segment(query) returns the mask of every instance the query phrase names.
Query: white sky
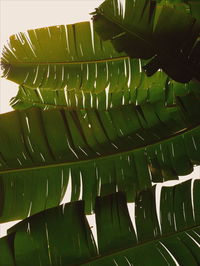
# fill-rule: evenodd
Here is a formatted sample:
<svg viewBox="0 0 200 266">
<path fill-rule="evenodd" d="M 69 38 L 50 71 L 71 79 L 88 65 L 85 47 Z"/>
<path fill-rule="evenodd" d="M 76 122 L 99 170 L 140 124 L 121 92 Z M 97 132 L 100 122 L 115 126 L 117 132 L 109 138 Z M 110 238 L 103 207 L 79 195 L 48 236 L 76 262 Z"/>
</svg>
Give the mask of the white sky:
<svg viewBox="0 0 200 266">
<path fill-rule="evenodd" d="M 6 42 L 10 35 L 17 33 L 20 31 L 24 32 L 29 29 L 54 25 L 69 24 L 77 22 L 89 20 L 91 16 L 88 14 L 94 10 L 96 6 L 97 8 L 103 0 L 97 0 L 99 1 L 92 0 L 88 1 L 84 0 L 75 0 L 71 1 L 67 0 L 59 1 L 43 1 L 39 0 L 31 1 L 26 0 L 22 1 L 10 1 L 8 0 L 4 1 L 0 0 L 0 44 L 1 52 L 3 46 Z M 0 79 L 0 113 L 6 112 L 12 110 L 9 106 L 9 102 L 10 98 L 16 95 L 18 87 L 17 85 L 11 82 L 4 79 Z M 11 223 L 7 223 L 0 226 L 0 237 L 6 234 L 6 229 L 13 225 L 12 221 Z M 200 168 L 198 167 L 192 175 L 193 177 L 200 178 Z M 93 217 L 94 216 L 90 217 L 90 221 L 93 226 L 93 230 L 95 230 L 95 226 Z M 69 199 L 69 195 L 67 192 L 65 199 Z M 171 182 L 168 184 L 172 185 L 175 184 Z M 183 179 L 188 179 L 188 176 Z"/>
</svg>

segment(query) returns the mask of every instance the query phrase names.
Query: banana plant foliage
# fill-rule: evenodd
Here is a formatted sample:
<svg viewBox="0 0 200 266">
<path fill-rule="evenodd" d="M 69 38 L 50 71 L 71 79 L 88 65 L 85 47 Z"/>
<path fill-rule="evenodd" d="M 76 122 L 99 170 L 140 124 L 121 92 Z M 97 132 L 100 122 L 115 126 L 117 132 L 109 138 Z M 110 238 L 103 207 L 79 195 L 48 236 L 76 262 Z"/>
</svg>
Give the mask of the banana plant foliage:
<svg viewBox="0 0 200 266">
<path fill-rule="evenodd" d="M 124 6 L 117 0 L 107 0 L 95 11 L 94 22 L 85 22 L 68 25 L 55 26 L 32 30 L 11 36 L 8 45 L 4 47 L 1 62 L 5 77 L 19 85 L 18 94 L 10 100 L 15 111 L 0 115 L 0 222 L 25 219 L 9 230 L 7 236 L 0 239 L 0 266 L 56 265 L 149 265 L 150 258 L 155 265 L 199 265 L 200 225 L 199 180 L 192 180 L 173 187 L 164 187 L 157 206 L 157 188 L 152 184 L 175 179 L 179 176 L 191 173 L 194 166 L 200 165 L 200 127 L 199 106 L 200 100 L 199 79 L 199 1 L 174 1 L 126 0 Z M 85 215 L 95 212 L 97 227 L 97 244 L 96 244 Z M 135 220 L 132 225 L 127 208 L 127 202 L 135 202 Z M 58 207 L 69 187 L 71 188 L 71 203 Z"/>
<path fill-rule="evenodd" d="M 159 208 L 156 207 L 156 191 L 155 187 L 146 191 L 139 193 L 135 201 L 135 220 L 131 221 L 128 210 L 125 195 L 120 192 L 106 196 L 97 198 L 95 206 L 95 215 L 97 228 L 97 244 L 84 214 L 84 202 L 80 201 L 64 205 L 47 210 L 28 218 L 9 229 L 7 236 L 0 239 L 0 265 L 19 266 L 27 266 L 27 261 L 29 266 L 42 265 L 52 265 L 56 266 L 79 265 L 118 265 L 122 266 L 131 265 L 138 265 L 149 266 L 152 261 L 154 265 L 165 265 L 198 266 L 200 263 L 200 255 L 199 251 L 200 239 L 200 206 L 199 202 L 200 184 L 200 180 L 192 181 L 190 180 L 172 187 L 163 187 L 160 194 L 159 203 Z"/>
<path fill-rule="evenodd" d="M 10 80 L 20 84 L 19 92 L 11 101 L 11 105 L 16 109 L 25 109 L 29 107 L 41 107 L 45 109 L 49 108 L 60 107 L 70 109 L 94 109 L 103 110 L 132 103 L 136 105 L 161 101 L 166 105 L 172 105 L 176 102 L 176 97 L 188 94 L 194 91 L 198 92 L 198 85 L 193 82 L 186 84 L 177 83 L 161 71 L 156 72 L 153 76 L 148 78 L 143 70 L 147 60 L 133 59 L 123 53 L 118 53 L 113 47 L 110 41 L 103 42 L 94 31 L 92 22 L 85 22 L 65 26 L 63 25 L 31 30 L 26 33 L 21 33 L 11 36 L 8 45 L 4 47 L 2 59 L 2 66 L 4 70 L 4 76 Z"/>
<path fill-rule="evenodd" d="M 141 72 L 141 60 L 132 60 L 124 54 L 115 52 L 110 42 L 103 42 L 94 31 L 92 22 L 85 22 L 66 26 L 62 25 L 33 30 L 29 30 L 27 34 L 21 33 L 11 36 L 8 45 L 4 49 L 2 63 L 4 70 L 4 76 L 13 81 L 21 85 L 18 96 L 12 100 L 12 105 L 16 108 L 25 108 L 32 106 L 46 107 L 51 106 L 65 106 L 72 109 L 79 108 L 99 108 L 104 109 L 116 105 L 121 105 L 123 100 L 127 103 L 146 101 L 145 95 L 136 98 L 137 87 L 141 86 L 145 90 L 144 83 L 148 83 L 150 89 L 156 83 L 161 87 L 165 86 L 167 76 L 162 73 L 158 73 L 154 79 L 146 79 L 143 72 Z M 156 94 L 152 92 L 148 99 L 155 102 Z M 162 98 L 163 92 L 160 88 L 157 93 L 159 99 Z M 158 82 L 154 81 L 158 79 Z M 134 87 L 135 89 L 129 89 Z"/>
<path fill-rule="evenodd" d="M 134 201 L 135 195 L 138 191 L 151 187 L 151 182 L 161 182 L 173 179 L 177 179 L 178 175 L 183 175 L 191 173 L 193 166 L 199 164 L 199 86 L 194 82 L 183 84 L 176 82 L 166 75 L 163 71 L 159 71 L 151 77 L 147 77 L 142 69 L 145 60 L 133 59 L 122 53 L 115 51 L 110 42 L 103 42 L 94 31 L 92 22 L 84 22 L 66 26 L 62 25 L 33 30 L 29 30 L 27 34 L 21 33 L 11 36 L 8 45 L 4 49 L 2 60 L 2 65 L 4 69 L 4 76 L 20 85 L 18 95 L 12 99 L 12 105 L 17 109 L 25 109 L 0 116 L 1 124 L 1 167 L 0 171 L 1 183 L 1 195 L 0 218 L 1 222 L 24 218 L 37 212 L 57 205 L 61 202 L 69 181 L 72 187 L 71 198 L 72 202 L 79 199 L 85 200 L 85 210 L 87 214 L 93 211 L 96 196 L 109 194 L 121 190 L 125 192 L 128 201 Z M 32 106 L 40 107 L 52 110 L 44 111 L 37 109 L 26 109 Z"/>
<path fill-rule="evenodd" d="M 125 52 L 130 56 L 134 58 L 139 58 L 150 59 L 144 68 L 149 76 L 156 72 L 160 68 L 164 70 L 170 77 L 177 81 L 185 83 L 193 79 L 200 81 L 200 43 L 199 39 L 200 33 L 200 23 L 198 11 L 200 10 L 200 1 L 175 1 L 137 0 L 124 0 L 123 2 L 118 0 L 105 0 L 94 13 L 94 21 L 95 29 L 104 40 L 111 40 L 115 48 L 121 52 Z"/>
<path fill-rule="evenodd" d="M 65 109 L 52 109 L 44 111 L 38 108 L 16 111 L 0 115 L 0 143 L 1 149 L 0 164 L 0 173 L 1 195 L 0 218 L 1 222 L 24 218 L 41 210 L 58 205 L 61 201 L 66 190 L 69 178 L 72 185 L 71 200 L 85 199 L 86 213 L 92 212 L 96 196 L 109 194 L 119 190 L 125 191 L 128 201 L 133 201 L 136 193 L 151 186 L 151 182 L 161 182 L 178 178 L 178 175 L 185 175 L 191 173 L 194 165 L 200 164 L 200 147 L 199 98 L 194 95 L 186 96 L 179 99 L 175 108 L 166 108 L 159 104 L 155 105 L 147 104 L 143 106 L 126 105 L 119 108 L 101 111 L 89 110 L 70 111 Z"/>
</svg>

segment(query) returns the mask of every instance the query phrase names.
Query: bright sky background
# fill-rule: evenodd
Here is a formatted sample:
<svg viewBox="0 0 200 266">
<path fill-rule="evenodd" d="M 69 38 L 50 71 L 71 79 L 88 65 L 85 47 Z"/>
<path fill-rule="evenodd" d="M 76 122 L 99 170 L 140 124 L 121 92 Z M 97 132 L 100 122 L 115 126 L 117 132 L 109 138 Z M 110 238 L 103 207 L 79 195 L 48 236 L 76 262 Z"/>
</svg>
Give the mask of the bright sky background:
<svg viewBox="0 0 200 266">
<path fill-rule="evenodd" d="M 91 16 L 88 14 L 94 10 L 96 6 L 97 8 L 103 0 L 88 0 L 75 0 L 71 1 L 67 0 L 63 1 L 43 1 L 39 0 L 31 1 L 26 0 L 22 1 L 12 1 L 8 0 L 4 1 L 0 0 L 0 4 L 1 8 L 0 13 L 0 44 L 1 52 L 3 46 L 6 42 L 10 35 L 17 33 L 21 31 L 23 32 L 29 29 L 48 26 L 65 24 L 69 24 L 77 22 L 89 20 Z M 16 95 L 18 87 L 16 84 L 11 82 L 4 79 L 0 79 L 0 113 L 1 113 L 13 110 L 9 106 L 9 102 L 10 98 Z M 6 235 L 6 229 L 14 224 L 11 222 L 0 226 L 0 236 Z M 200 179 L 200 169 L 198 166 L 195 170 L 190 177 L 193 176 Z M 89 219 L 95 229 L 94 218 L 91 216 Z M 69 198 L 70 187 L 66 194 L 65 201 Z M 129 210 L 134 206 L 129 205 Z M 169 182 L 170 186 L 175 183 Z M 186 179 L 190 176 L 188 176 L 183 179 Z"/>
</svg>

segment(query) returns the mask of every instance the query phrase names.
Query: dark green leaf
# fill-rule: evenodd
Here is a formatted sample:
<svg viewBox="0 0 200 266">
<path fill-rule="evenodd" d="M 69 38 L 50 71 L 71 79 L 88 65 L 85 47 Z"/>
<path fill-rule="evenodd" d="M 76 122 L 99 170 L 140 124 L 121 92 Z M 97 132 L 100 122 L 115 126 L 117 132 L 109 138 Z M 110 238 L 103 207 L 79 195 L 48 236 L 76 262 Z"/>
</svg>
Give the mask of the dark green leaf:
<svg viewBox="0 0 200 266">
<path fill-rule="evenodd" d="M 191 173 L 193 166 L 200 163 L 199 120 L 199 98 L 192 94 L 178 99 L 176 107 L 167 108 L 159 104 L 155 105 L 147 104 L 136 107 L 132 104 L 113 109 L 101 111 L 88 110 L 68 111 L 61 109 L 55 109 L 44 111 L 37 109 L 11 112 L 0 116 L 0 143 L 1 149 L 0 158 L 1 218 L 1 222 L 24 218 L 37 212 L 57 205 L 61 202 L 67 187 L 69 178 L 72 186 L 71 200 L 85 199 L 86 212 L 90 213 L 93 208 L 95 197 L 99 195 L 106 195 L 120 190 L 126 193 L 128 201 L 133 201 L 135 193 L 145 188 L 151 187 L 151 181 L 158 182 L 174 179 L 179 175 L 185 175 Z"/>
<path fill-rule="evenodd" d="M 105 0 L 96 11 L 94 18 L 94 23 L 95 29 L 104 40 L 111 40 L 117 51 L 122 52 L 126 52 L 130 57 L 134 58 L 151 59 L 144 68 L 149 77 L 161 68 L 174 80 L 185 83 L 193 79 L 200 81 L 199 57 L 200 51 L 199 39 L 200 31 L 200 22 L 195 18 L 198 18 L 194 9 L 199 9 L 200 3 L 198 2 L 186 4 L 180 3 L 175 3 L 171 4 L 167 1 L 139 0 L 134 1 L 130 0 L 124 1 L 124 6 L 119 0 Z"/>
<path fill-rule="evenodd" d="M 1 259 L 5 260 L 6 257 L 20 266 L 26 266 L 28 261 L 30 265 L 39 265 L 43 266 L 54 265 L 89 265 L 95 266 L 106 265 L 118 265 L 122 266 L 131 265 L 140 265 L 149 266 L 149 263 L 156 265 L 181 265 L 186 266 L 191 265 L 198 266 L 200 262 L 199 248 L 200 242 L 200 227 L 198 218 L 199 216 L 198 210 L 199 202 L 197 195 L 199 195 L 200 181 L 195 179 L 194 183 L 190 180 L 173 187 L 165 187 L 161 190 L 160 203 L 164 202 L 164 205 L 160 204 L 160 209 L 156 207 L 156 188 L 141 192 L 136 198 L 135 211 L 135 226 L 131 223 L 125 198 L 123 193 L 118 193 L 103 197 L 97 198 L 96 203 L 95 211 L 97 230 L 98 253 L 94 240 L 83 212 L 83 202 L 76 202 L 50 209 L 35 215 L 19 223 L 9 230 L 7 237 L 0 240 L 3 244 L 9 241 L 11 246 L 7 245 L 7 252 L 3 253 L 4 245 L 0 246 Z M 166 224 L 173 224 L 175 226 L 169 227 Z"/>
</svg>

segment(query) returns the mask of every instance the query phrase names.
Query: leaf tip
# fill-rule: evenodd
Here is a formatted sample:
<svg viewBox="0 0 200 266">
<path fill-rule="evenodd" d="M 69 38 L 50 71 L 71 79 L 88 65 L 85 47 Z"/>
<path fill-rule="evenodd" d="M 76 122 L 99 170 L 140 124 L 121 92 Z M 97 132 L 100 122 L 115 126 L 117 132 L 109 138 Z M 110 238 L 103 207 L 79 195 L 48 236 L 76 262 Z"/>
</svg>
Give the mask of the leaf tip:
<svg viewBox="0 0 200 266">
<path fill-rule="evenodd" d="M 5 58 L 1 58 L 0 62 L 1 72 L 1 77 L 7 77 L 10 70 L 11 65 L 7 62 L 3 59 Z"/>
</svg>

